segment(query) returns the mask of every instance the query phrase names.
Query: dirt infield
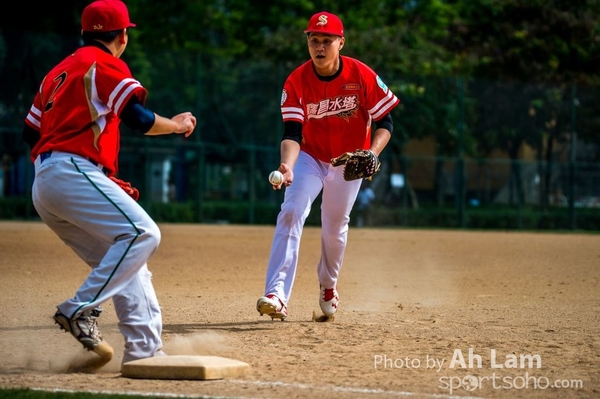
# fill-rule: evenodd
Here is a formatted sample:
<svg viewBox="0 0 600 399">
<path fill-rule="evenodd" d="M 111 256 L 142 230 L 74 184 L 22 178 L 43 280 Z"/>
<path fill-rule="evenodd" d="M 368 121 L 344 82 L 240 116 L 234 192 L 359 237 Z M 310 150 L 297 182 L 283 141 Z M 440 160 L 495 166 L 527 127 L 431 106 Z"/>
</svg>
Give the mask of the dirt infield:
<svg viewBox="0 0 600 399">
<path fill-rule="evenodd" d="M 257 398 L 384 398 L 393 397 L 442 398 L 461 396 L 499 398 L 600 398 L 600 235 L 364 229 L 352 228 L 339 286 L 340 308 L 333 323 L 313 323 L 311 314 L 319 309 L 316 273 L 320 242 L 319 228 L 306 228 L 302 243 L 299 268 L 286 322 L 259 316 L 254 306 L 262 290 L 273 226 L 193 225 L 161 225 L 163 241 L 149 265 L 163 310 L 165 350 L 170 354 L 218 355 L 249 362 L 253 371 L 243 379 L 214 381 L 140 380 L 122 378 L 119 373 L 123 342 L 117 328 L 112 303 L 106 303 L 99 323 L 104 336 L 116 349 L 117 358 L 95 374 L 65 373 L 67 367 L 89 356 L 70 335 L 60 331 L 51 318 L 57 304 L 73 294 L 89 270 L 43 223 L 0 222 L 0 388 L 24 387 L 78 391 L 132 392 L 176 395 Z"/>
</svg>

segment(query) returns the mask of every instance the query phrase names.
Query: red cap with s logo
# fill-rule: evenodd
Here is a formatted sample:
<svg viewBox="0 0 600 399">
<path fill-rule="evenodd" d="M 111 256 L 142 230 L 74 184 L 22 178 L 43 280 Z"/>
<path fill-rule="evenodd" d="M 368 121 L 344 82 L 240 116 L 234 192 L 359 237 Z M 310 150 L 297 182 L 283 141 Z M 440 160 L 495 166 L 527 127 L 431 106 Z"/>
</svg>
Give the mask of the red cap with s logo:
<svg viewBox="0 0 600 399">
<path fill-rule="evenodd" d="M 343 25 L 341 20 L 338 16 L 328 12 L 323 11 L 313 15 L 311 18 L 310 18 L 307 29 L 303 32 L 307 34 L 311 32 L 318 33 L 333 35 L 344 37 L 344 32 Z"/>
</svg>

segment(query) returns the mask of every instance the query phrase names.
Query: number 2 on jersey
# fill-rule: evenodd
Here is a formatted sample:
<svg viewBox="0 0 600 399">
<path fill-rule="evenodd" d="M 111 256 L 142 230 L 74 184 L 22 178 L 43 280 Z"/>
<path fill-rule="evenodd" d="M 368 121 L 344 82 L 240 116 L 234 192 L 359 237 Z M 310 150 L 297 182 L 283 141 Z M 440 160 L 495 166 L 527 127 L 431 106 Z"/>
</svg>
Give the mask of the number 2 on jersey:
<svg viewBox="0 0 600 399">
<path fill-rule="evenodd" d="M 57 92 L 61 86 L 65 83 L 67 76 L 67 72 L 63 72 L 57 76 L 53 81 L 55 82 L 55 86 L 53 91 L 44 109 L 44 113 L 52 109 L 54 100 Z"/>
</svg>

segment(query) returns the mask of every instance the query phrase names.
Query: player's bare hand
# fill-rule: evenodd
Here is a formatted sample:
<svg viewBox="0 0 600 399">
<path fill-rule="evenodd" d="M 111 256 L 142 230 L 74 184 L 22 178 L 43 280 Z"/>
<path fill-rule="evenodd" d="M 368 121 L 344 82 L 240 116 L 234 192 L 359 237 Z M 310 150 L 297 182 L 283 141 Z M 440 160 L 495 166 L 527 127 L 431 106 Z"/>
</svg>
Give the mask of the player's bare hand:
<svg viewBox="0 0 600 399">
<path fill-rule="evenodd" d="M 173 121 L 177 122 L 178 127 L 174 132 L 180 134 L 183 133 L 187 137 L 191 135 L 196 126 L 196 117 L 190 112 L 183 112 L 171 118 Z"/>
<path fill-rule="evenodd" d="M 281 185 L 277 187 L 274 187 L 274 189 L 280 189 L 284 186 L 287 187 L 291 185 L 293 181 L 294 178 L 293 169 L 290 167 L 285 163 L 281 163 L 278 169 L 283 175 L 284 179 Z"/>
</svg>

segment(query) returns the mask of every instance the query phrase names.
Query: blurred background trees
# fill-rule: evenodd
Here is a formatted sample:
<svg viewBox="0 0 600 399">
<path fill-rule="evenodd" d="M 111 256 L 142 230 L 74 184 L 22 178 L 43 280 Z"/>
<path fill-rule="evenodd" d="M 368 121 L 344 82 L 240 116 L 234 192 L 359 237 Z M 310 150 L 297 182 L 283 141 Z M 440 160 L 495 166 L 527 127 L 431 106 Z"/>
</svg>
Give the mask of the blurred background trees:
<svg viewBox="0 0 600 399">
<path fill-rule="evenodd" d="M 393 113 L 396 128 L 389 151 L 395 155 L 411 151 L 410 142 L 434 142 L 437 195 L 441 199 L 444 159 L 467 156 L 484 161 L 498 152 L 517 162 L 527 146 L 539 163 L 537 172 L 545 192 L 540 195 L 540 205 L 545 206 L 552 181 L 550 175 L 556 156 L 569 161 L 563 147 L 577 139 L 582 148 L 573 155 L 581 162 L 600 161 L 600 143 L 597 94 L 600 83 L 600 0 L 350 0 L 346 1 L 272 0 L 251 1 L 243 0 L 127 0 L 131 18 L 138 26 L 130 31 L 130 46 L 123 57 L 139 80 L 150 90 L 149 104 L 164 114 L 190 108 L 201 117 L 196 140 L 235 146 L 244 143 L 276 147 L 280 137 L 279 99 L 284 76 L 308 57 L 303 31 L 311 14 L 325 9 L 339 15 L 345 23 L 346 44 L 343 54 L 359 58 L 375 69 L 403 102 Z M 80 15 L 88 0 L 46 2 L 35 6 L 19 1 L 0 15 L 0 129 L 19 129 L 39 82 L 48 69 L 79 45 Z M 515 200 L 524 195 L 518 182 L 509 193 Z M 235 158 L 235 149 L 213 154 L 216 158 Z M 521 181 L 519 163 L 515 162 L 511 170 L 515 182 Z M 18 139 L 2 146 L 21 145 Z"/>
</svg>

